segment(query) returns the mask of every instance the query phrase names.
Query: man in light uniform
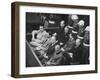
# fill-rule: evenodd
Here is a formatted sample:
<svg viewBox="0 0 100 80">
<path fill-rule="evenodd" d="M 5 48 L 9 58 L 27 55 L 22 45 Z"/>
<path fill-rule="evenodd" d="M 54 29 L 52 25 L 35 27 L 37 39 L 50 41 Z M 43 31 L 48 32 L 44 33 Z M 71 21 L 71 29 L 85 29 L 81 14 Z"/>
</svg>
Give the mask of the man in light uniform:
<svg viewBox="0 0 100 80">
<path fill-rule="evenodd" d="M 44 30 L 43 26 L 40 25 L 39 30 L 33 30 L 32 33 L 32 41 L 30 43 L 31 45 L 36 46 L 41 46 L 44 41 L 49 37 L 49 34 Z M 35 36 L 36 34 L 36 38 Z"/>
</svg>

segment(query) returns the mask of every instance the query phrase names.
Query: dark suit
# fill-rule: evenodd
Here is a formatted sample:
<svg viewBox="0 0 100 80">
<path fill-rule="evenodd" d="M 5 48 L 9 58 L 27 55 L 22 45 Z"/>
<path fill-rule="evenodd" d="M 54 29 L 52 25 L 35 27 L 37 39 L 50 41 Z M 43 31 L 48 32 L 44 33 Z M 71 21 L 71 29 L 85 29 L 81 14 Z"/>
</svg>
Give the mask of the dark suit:
<svg viewBox="0 0 100 80">
<path fill-rule="evenodd" d="M 73 40 L 69 39 L 67 43 L 65 44 L 64 48 L 65 50 L 63 56 L 64 58 L 62 60 L 62 65 L 69 65 L 70 64 L 72 59 L 68 54 L 69 53 L 73 53 L 74 52 L 75 44 L 75 40 Z"/>
<path fill-rule="evenodd" d="M 75 47 L 75 40 L 73 39 L 74 40 L 69 39 L 67 43 L 66 43 L 64 47 L 66 53 L 67 52 L 73 52 L 73 50 Z"/>
<path fill-rule="evenodd" d="M 74 55 L 74 61 L 77 62 L 82 63 L 83 51 L 83 44 L 82 43 L 76 48 L 75 49 L 73 57 Z"/>
<path fill-rule="evenodd" d="M 65 33 L 63 28 L 59 28 L 57 38 L 59 43 L 62 42 L 64 44 L 68 41 L 69 37 L 69 33 Z"/>
<path fill-rule="evenodd" d="M 53 54 L 55 50 L 55 48 L 56 42 L 55 44 L 51 45 L 53 44 L 50 45 L 47 51 L 47 56 L 50 58 Z"/>
<path fill-rule="evenodd" d="M 89 32 L 85 32 L 83 44 L 83 51 L 82 60 L 82 64 L 89 64 L 89 55 L 90 53 L 89 54 L 90 50 L 89 42 L 90 43 L 89 39 L 90 41 L 89 36 Z"/>
</svg>

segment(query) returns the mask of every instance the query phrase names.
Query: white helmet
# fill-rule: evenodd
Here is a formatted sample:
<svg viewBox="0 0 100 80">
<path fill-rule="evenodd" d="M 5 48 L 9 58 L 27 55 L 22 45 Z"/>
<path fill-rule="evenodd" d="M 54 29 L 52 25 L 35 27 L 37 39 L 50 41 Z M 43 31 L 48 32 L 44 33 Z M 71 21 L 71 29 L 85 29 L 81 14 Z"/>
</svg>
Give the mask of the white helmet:
<svg viewBox="0 0 100 80">
<path fill-rule="evenodd" d="M 90 26 L 87 26 L 85 29 L 85 31 L 90 31 Z"/>
<path fill-rule="evenodd" d="M 80 20 L 78 23 L 79 26 L 84 26 L 85 22 L 84 20 Z"/>
<path fill-rule="evenodd" d="M 77 20 L 78 18 L 78 16 L 76 15 L 72 15 L 71 18 L 73 20 Z"/>
</svg>

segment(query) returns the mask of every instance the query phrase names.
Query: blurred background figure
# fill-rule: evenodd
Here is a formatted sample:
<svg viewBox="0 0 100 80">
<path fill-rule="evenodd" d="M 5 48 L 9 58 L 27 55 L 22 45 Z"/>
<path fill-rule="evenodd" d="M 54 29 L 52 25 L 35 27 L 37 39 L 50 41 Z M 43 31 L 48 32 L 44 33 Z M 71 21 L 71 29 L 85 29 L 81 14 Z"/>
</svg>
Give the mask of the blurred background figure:
<svg viewBox="0 0 100 80">
<path fill-rule="evenodd" d="M 72 14 L 74 15 L 69 15 L 68 20 L 68 27 L 70 31 L 71 34 L 73 28 L 77 27 L 78 19 L 79 21 L 78 15 Z"/>
<path fill-rule="evenodd" d="M 60 28 L 63 29 L 64 29 L 65 25 L 65 21 L 63 20 L 61 20 L 60 23 Z"/>
<path fill-rule="evenodd" d="M 59 17 L 53 14 L 49 14 L 46 18 L 45 20 L 44 27 L 48 28 L 57 27 L 60 25 L 58 24 L 60 20 Z"/>
</svg>

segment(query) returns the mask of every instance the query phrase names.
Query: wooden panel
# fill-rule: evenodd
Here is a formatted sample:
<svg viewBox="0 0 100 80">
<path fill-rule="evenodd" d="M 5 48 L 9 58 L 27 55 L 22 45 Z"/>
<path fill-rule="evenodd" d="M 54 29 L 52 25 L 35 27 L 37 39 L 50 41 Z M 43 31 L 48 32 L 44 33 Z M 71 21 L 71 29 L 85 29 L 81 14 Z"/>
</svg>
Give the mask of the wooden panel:
<svg viewBox="0 0 100 80">
<path fill-rule="evenodd" d="M 42 66 L 41 62 L 40 61 L 33 50 L 31 48 L 29 43 L 27 41 L 26 43 L 26 67 L 33 67 Z"/>
</svg>

